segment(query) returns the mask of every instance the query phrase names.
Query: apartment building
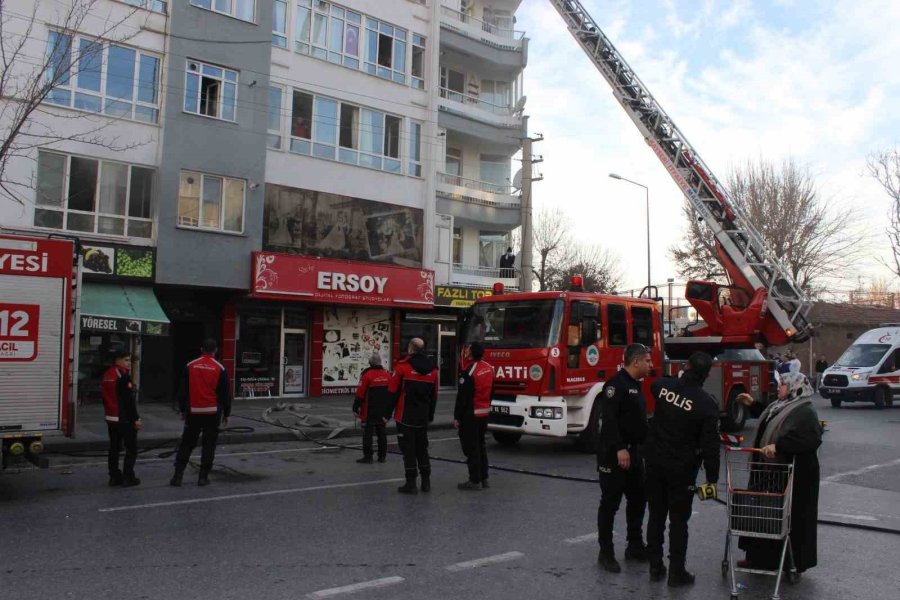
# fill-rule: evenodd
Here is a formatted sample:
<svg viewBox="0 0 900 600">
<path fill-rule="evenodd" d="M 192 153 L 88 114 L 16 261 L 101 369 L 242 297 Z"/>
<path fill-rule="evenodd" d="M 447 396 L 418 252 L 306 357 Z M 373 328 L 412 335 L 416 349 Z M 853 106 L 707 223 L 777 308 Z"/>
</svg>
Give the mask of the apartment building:
<svg viewBox="0 0 900 600">
<path fill-rule="evenodd" d="M 123 40 L 90 29 L 90 19 L 67 41 L 51 26 L 32 43 L 34 56 L 58 55 L 73 73 L 44 101 L 48 111 L 74 127 L 73 115 L 108 120 L 109 148 L 63 139 L 16 163 L 15 172 L 36 182 L 22 204 L 4 201 L 0 221 L 5 229 L 79 236 L 84 246 L 93 315 L 116 330 L 83 334 L 83 364 L 102 365 L 110 350 L 127 344 L 141 358 L 138 381 L 143 400 L 169 400 L 182 364 L 195 354 L 204 336 L 220 339 L 220 357 L 234 378 L 235 396 L 310 396 L 350 393 L 373 352 L 388 364 L 398 359 L 410 337 L 421 336 L 440 365 L 442 386 L 454 386 L 456 374 L 455 324 L 459 307 L 500 279 L 499 260 L 520 220 L 515 157 L 525 133 L 523 77 L 528 41 L 513 27 L 518 1 L 374 0 L 190 0 L 181 2 L 100 0 L 97 23 L 108 13 L 127 15 L 132 34 Z M 504 284 L 516 288 L 519 278 L 504 270 Z M 137 278 L 135 264 L 149 266 L 149 277 Z M 16 0 L 25 14 L 32 3 Z"/>
</svg>

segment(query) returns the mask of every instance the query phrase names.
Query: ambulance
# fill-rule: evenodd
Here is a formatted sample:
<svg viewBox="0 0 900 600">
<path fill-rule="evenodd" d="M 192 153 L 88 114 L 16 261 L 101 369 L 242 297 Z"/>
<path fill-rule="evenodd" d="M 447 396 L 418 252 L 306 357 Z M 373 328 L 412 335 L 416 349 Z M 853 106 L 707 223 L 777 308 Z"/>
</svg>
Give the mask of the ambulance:
<svg viewBox="0 0 900 600">
<path fill-rule="evenodd" d="M 873 402 L 878 409 L 892 406 L 895 395 L 900 394 L 900 323 L 890 323 L 869 331 L 861 335 L 824 374 L 820 394 L 824 397 L 829 398 L 834 408 L 839 408 L 843 402 Z"/>
</svg>

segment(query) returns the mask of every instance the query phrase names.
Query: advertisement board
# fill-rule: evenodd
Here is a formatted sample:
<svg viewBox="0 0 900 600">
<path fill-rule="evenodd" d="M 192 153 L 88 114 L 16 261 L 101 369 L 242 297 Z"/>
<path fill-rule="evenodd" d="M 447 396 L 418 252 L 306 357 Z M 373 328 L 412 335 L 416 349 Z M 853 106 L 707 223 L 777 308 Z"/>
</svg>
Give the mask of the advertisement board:
<svg viewBox="0 0 900 600">
<path fill-rule="evenodd" d="M 324 312 L 324 326 L 322 368 L 322 394 L 349 394 L 354 392 L 358 384 L 362 371 L 367 367 L 370 357 L 375 354 L 380 355 L 383 365 L 390 365 L 392 332 L 390 310 L 329 307 Z"/>
</svg>

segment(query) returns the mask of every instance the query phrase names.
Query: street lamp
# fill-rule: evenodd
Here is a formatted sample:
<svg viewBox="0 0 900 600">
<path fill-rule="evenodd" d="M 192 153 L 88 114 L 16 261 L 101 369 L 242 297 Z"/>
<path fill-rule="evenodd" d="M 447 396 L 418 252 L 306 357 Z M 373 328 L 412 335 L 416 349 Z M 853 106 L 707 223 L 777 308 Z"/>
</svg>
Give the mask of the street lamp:
<svg viewBox="0 0 900 600">
<path fill-rule="evenodd" d="M 646 208 L 647 243 L 647 278 L 648 294 L 650 293 L 651 279 L 650 245 L 650 224 L 649 201 L 649 191 L 647 186 L 614 173 L 610 173 L 608 177 L 618 180 L 624 181 L 640 187 L 645 190 Z"/>
</svg>

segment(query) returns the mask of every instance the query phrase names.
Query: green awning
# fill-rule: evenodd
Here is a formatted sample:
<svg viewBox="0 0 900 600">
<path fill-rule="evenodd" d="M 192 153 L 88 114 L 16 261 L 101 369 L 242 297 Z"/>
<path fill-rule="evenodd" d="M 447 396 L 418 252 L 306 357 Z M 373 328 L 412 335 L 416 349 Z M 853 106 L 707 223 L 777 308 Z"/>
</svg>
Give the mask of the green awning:
<svg viewBox="0 0 900 600">
<path fill-rule="evenodd" d="M 168 335 L 169 321 L 151 288 L 125 285 L 88 282 L 83 284 L 81 298 L 81 314 L 80 323 L 82 331 L 99 331 L 151 335 Z"/>
</svg>

